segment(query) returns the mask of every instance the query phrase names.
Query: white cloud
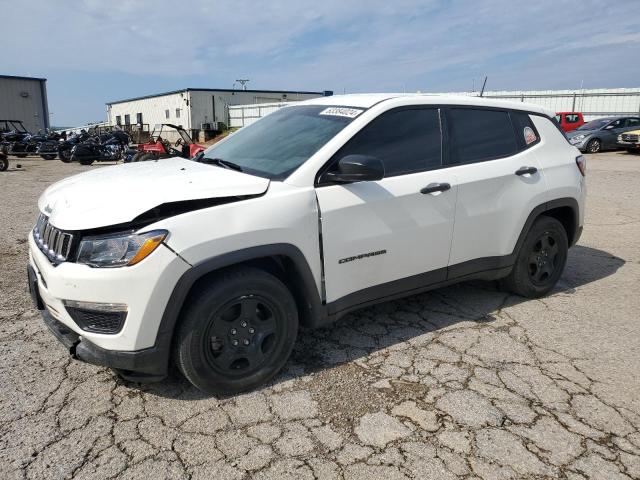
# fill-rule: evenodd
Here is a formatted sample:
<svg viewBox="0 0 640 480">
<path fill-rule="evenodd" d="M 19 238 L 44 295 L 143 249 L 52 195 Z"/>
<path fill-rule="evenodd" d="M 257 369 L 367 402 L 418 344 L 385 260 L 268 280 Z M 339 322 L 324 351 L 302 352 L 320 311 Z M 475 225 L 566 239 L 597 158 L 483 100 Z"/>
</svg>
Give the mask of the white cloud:
<svg viewBox="0 0 640 480">
<path fill-rule="evenodd" d="M 584 0 L 578 5 L 572 1 L 427 0 L 311 1 L 282 0 L 278 2 L 190 0 L 179 2 L 128 0 L 106 2 L 102 0 L 82 0 L 68 1 L 32 0 L 23 3 L 3 2 L 3 38 L 15 38 L 15 48 L 3 48 L 3 67 L 17 73 L 30 72 L 36 64 L 39 70 L 66 68 L 81 71 L 181 77 L 197 75 L 229 82 L 236 75 L 249 75 L 255 87 L 343 88 L 354 89 L 426 88 L 444 90 L 442 75 L 448 71 L 459 72 L 467 78 L 497 71 L 517 80 L 518 75 L 505 64 L 531 72 L 531 61 L 543 70 L 564 56 L 564 68 L 583 50 L 608 45 L 612 52 L 599 51 L 600 76 L 615 84 L 615 69 L 621 67 L 609 60 L 621 51 L 636 52 L 640 43 L 637 16 L 618 14 L 637 5 L 633 0 L 619 0 L 614 8 L 602 7 L 601 1 Z"/>
</svg>

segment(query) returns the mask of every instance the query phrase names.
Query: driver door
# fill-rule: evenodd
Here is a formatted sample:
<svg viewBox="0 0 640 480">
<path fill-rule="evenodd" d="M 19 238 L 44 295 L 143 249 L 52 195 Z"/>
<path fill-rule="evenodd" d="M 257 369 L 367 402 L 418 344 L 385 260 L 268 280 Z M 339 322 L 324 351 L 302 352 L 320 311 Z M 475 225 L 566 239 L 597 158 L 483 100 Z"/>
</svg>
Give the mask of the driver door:
<svg viewBox="0 0 640 480">
<path fill-rule="evenodd" d="M 416 107 L 389 110 L 376 118 L 351 139 L 334 157 L 334 162 L 348 155 L 365 155 L 378 157 L 384 163 L 385 173 L 384 179 L 344 184 L 319 184 L 315 190 L 320 210 L 326 298 L 328 303 L 344 299 L 333 306 L 337 312 L 343 307 L 404 292 L 429 284 L 445 280 L 453 230 L 457 189 L 455 179 L 450 170 L 442 168 L 442 139 L 439 109 Z M 437 191 L 428 191 L 424 189 L 435 184 L 448 185 Z"/>
</svg>

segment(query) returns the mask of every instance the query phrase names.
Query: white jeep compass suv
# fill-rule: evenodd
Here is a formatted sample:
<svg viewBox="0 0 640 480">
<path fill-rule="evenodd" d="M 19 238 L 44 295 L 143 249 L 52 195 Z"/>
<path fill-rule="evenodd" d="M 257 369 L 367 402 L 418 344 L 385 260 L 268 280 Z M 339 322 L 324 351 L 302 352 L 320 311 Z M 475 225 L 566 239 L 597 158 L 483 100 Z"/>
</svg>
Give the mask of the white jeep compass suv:
<svg viewBox="0 0 640 480">
<path fill-rule="evenodd" d="M 512 292 L 529 298 L 548 294 L 563 272 L 569 247 L 577 242 L 583 226 L 586 162 L 541 107 L 469 97 L 383 94 L 325 97 L 287 106 L 242 129 L 190 160 L 177 158 L 115 166 L 73 176 L 49 187 L 39 199 L 40 216 L 29 238 L 29 287 L 48 327 L 77 359 L 113 368 L 124 377 L 140 381 L 163 379 L 172 361 L 191 383 L 206 392 L 227 394 L 250 389 L 272 378 L 283 367 L 294 345 L 299 326 L 324 326 L 354 309 L 470 279 L 500 279 Z"/>
</svg>

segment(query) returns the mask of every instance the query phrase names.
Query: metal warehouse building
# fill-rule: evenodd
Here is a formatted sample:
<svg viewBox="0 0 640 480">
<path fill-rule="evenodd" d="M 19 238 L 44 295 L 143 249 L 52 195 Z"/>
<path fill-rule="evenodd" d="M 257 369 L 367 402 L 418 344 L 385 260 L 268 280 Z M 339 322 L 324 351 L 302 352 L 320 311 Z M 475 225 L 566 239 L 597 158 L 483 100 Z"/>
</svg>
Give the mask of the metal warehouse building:
<svg viewBox="0 0 640 480">
<path fill-rule="evenodd" d="M 128 130 L 153 128 L 155 124 L 167 123 L 179 125 L 190 131 L 194 137 L 201 131 L 216 131 L 230 126 L 228 107 L 232 105 L 298 101 L 324 96 L 333 95 L 331 91 L 316 92 L 302 91 L 238 90 L 185 88 L 186 89 L 134 98 L 107 103 L 107 120 L 109 125 L 119 125 Z"/>
<path fill-rule="evenodd" d="M 16 76 L 0 75 L 0 119 L 18 120 L 22 121 L 26 129 L 34 133 L 42 129 L 49 128 L 49 114 L 46 89 L 46 79 L 38 78 Z"/>
</svg>

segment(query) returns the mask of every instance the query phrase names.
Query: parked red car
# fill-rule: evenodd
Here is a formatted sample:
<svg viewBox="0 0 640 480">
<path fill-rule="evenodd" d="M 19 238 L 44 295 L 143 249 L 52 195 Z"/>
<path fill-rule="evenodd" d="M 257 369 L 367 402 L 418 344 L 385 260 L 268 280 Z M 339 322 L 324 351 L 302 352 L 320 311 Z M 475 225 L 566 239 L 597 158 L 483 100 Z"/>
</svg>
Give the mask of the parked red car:
<svg viewBox="0 0 640 480">
<path fill-rule="evenodd" d="M 576 129 L 585 123 L 582 113 L 578 112 L 557 112 L 554 118 L 556 119 L 563 131 L 568 132 Z"/>
</svg>

